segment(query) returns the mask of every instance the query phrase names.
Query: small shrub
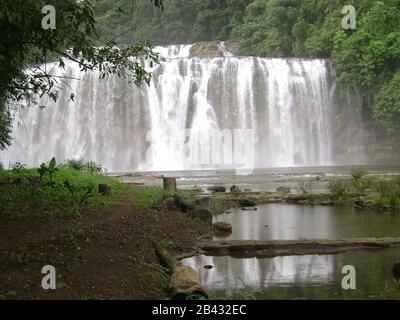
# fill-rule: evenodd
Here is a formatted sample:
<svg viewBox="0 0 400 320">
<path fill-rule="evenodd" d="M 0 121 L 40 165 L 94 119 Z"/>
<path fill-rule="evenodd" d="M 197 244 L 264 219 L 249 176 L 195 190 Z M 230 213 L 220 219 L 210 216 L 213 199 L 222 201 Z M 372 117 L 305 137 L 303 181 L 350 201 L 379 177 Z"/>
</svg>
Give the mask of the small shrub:
<svg viewBox="0 0 400 320">
<path fill-rule="evenodd" d="M 79 171 L 85 172 L 94 175 L 100 175 L 106 173 L 106 169 L 102 167 L 102 166 L 91 161 L 87 161 L 83 159 L 77 159 L 79 160 L 73 159 L 69 159 L 62 165 L 65 167 L 71 168 L 76 170 Z"/>
<path fill-rule="evenodd" d="M 210 208 L 213 214 L 217 215 L 220 214 L 224 213 L 224 209 L 225 209 L 223 205 L 221 200 L 219 199 L 211 198 L 210 204 Z"/>
<path fill-rule="evenodd" d="M 17 163 L 11 165 L 11 172 L 13 173 L 17 173 L 17 174 L 25 172 L 27 170 L 27 166 L 26 165 L 19 162 L 15 162 Z"/>
<path fill-rule="evenodd" d="M 237 194 L 241 192 L 241 189 L 235 185 L 232 185 L 231 189 L 230 187 L 230 192 L 234 194 Z"/>
<path fill-rule="evenodd" d="M 343 181 L 337 180 L 339 181 L 331 181 L 329 185 L 329 189 L 332 195 L 332 199 L 339 203 L 344 203 L 347 199 L 351 190 L 349 183 L 347 181 Z"/>
<path fill-rule="evenodd" d="M 354 188 L 357 194 L 362 195 L 368 189 L 369 189 L 373 188 L 374 184 L 374 182 L 372 179 L 368 178 L 362 178 L 358 179 L 355 179 L 351 181 Z"/>
<path fill-rule="evenodd" d="M 54 183 L 53 175 L 58 171 L 58 167 L 56 165 L 56 159 L 53 157 L 49 162 L 48 166 L 44 163 L 43 162 L 37 170 L 40 176 L 40 181 L 42 181 L 43 176 L 47 173 L 49 173 L 49 178 L 51 183 Z"/>
<path fill-rule="evenodd" d="M 366 169 L 362 168 L 354 168 L 351 172 L 352 177 L 355 179 L 360 179 L 364 177 L 364 176 L 368 174 L 368 171 Z"/>
<path fill-rule="evenodd" d="M 313 181 L 309 180 L 310 181 L 303 181 L 298 184 L 298 189 L 304 194 L 308 194 L 312 193 L 312 191 Z"/>
<path fill-rule="evenodd" d="M 64 186 L 69 192 L 71 197 L 71 213 L 81 216 L 81 209 L 85 202 L 90 198 L 94 196 L 94 194 L 92 194 L 93 187 L 91 186 L 86 190 L 81 187 L 76 186 L 72 185 L 67 181 L 65 181 Z"/>
<path fill-rule="evenodd" d="M 391 203 L 390 199 L 383 197 L 378 197 L 373 200 L 373 204 L 375 207 L 382 208 L 386 209 L 391 207 Z"/>
</svg>

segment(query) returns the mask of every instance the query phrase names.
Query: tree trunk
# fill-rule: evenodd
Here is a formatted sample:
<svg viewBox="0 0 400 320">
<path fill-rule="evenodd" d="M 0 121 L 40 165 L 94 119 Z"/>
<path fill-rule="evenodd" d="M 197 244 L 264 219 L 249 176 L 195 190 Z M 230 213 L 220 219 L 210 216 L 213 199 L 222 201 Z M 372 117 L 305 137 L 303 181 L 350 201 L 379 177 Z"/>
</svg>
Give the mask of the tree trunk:
<svg viewBox="0 0 400 320">
<path fill-rule="evenodd" d="M 163 176 L 163 185 L 165 190 L 176 192 L 177 190 L 176 178 L 171 178 L 173 177 L 168 178 Z"/>
<path fill-rule="evenodd" d="M 169 287 L 174 298 L 179 299 L 185 299 L 190 296 L 199 295 L 207 298 L 207 294 L 201 284 L 200 278 L 197 272 L 193 269 L 189 267 L 182 265 L 182 263 L 175 259 L 164 250 L 156 243 L 154 243 L 155 252 L 163 264 L 167 265 L 171 269 L 172 273 L 170 280 Z"/>
</svg>

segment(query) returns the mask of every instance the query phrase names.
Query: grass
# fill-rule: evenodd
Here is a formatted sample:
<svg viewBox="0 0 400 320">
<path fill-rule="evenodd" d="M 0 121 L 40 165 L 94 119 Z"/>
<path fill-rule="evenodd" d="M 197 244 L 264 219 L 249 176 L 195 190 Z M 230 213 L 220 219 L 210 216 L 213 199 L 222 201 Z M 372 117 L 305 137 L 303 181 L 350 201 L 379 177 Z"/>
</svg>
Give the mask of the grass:
<svg viewBox="0 0 400 320">
<path fill-rule="evenodd" d="M 29 262 L 32 256 L 32 254 L 30 250 L 27 246 L 23 245 L 23 246 L 18 247 L 13 250 L 10 251 L 8 256 L 8 260 L 12 263 L 18 264 L 25 263 Z"/>
<path fill-rule="evenodd" d="M 105 176 L 87 173 L 70 168 L 61 166 L 52 176 L 45 175 L 41 178 L 37 169 L 29 169 L 20 164 L 16 164 L 9 170 L 4 170 L 0 171 L 0 218 L 10 218 L 15 219 L 22 218 L 33 212 L 43 215 L 66 215 L 71 214 L 72 209 L 76 209 L 76 203 L 71 196 L 71 193 L 65 185 L 66 180 L 75 190 L 84 192 L 84 190 L 93 189 L 93 197 L 84 201 L 89 206 L 94 210 L 101 210 L 106 206 L 119 200 L 121 196 L 131 190 L 131 187 L 124 185 L 113 179 Z M 108 184 L 112 189 L 112 195 L 105 197 L 99 194 L 97 189 L 99 184 Z M 83 203 L 79 204 L 84 208 Z"/>
<path fill-rule="evenodd" d="M 179 190 L 175 192 L 169 191 L 162 188 L 155 187 L 153 188 L 139 188 L 135 190 L 136 200 L 133 204 L 133 209 L 141 209 L 146 208 L 160 204 L 164 200 L 168 198 L 174 198 L 178 196 L 186 200 L 190 200 L 190 195 L 187 193 Z"/>
<path fill-rule="evenodd" d="M 211 197 L 210 204 L 210 208 L 213 214 L 216 215 L 223 214 L 225 210 L 225 208 L 222 201 L 220 199 L 212 198 Z"/>
</svg>

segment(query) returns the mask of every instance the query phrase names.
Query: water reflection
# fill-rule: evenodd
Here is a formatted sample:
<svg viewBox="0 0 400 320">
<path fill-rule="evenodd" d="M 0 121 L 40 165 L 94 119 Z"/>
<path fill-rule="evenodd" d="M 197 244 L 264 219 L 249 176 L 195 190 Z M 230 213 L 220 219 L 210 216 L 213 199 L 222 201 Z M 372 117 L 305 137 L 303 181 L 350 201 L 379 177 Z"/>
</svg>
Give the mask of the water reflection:
<svg viewBox="0 0 400 320">
<path fill-rule="evenodd" d="M 390 212 L 379 212 L 372 210 L 365 210 L 361 211 L 351 208 L 330 207 L 322 206 L 307 206 L 276 204 L 259 205 L 257 211 L 242 211 L 240 208 L 232 209 L 231 213 L 227 213 L 215 217 L 215 221 L 225 221 L 233 224 L 233 233 L 229 236 L 224 238 L 224 240 L 242 239 L 249 240 L 293 239 L 310 238 L 345 238 L 368 237 L 377 237 L 400 236 L 400 215 Z M 214 239 L 221 239 L 217 237 Z"/>
<path fill-rule="evenodd" d="M 332 281 L 334 272 L 333 267 L 333 256 L 295 256 L 279 257 L 271 259 L 238 259 L 226 257 L 218 257 L 198 256 L 191 259 L 185 260 L 185 264 L 197 270 L 200 274 L 202 284 L 210 290 L 215 291 L 227 289 L 227 293 L 231 294 L 233 289 L 241 288 L 244 284 L 253 288 L 265 288 L 278 285 L 304 284 L 323 283 Z M 211 265 L 214 267 L 209 270 L 204 268 L 205 265 Z"/>
<path fill-rule="evenodd" d="M 386 249 L 384 250 L 370 250 L 356 251 L 335 255 L 323 255 L 293 256 L 259 259 L 238 259 L 225 256 L 219 257 L 199 256 L 183 260 L 184 264 L 193 268 L 199 272 L 202 283 L 209 292 L 213 295 L 231 296 L 244 285 L 258 291 L 258 299 L 291 299 L 295 298 L 320 299 L 355 299 L 378 298 L 386 289 L 394 286 L 392 279 L 392 268 L 394 263 L 400 259 L 400 249 Z M 342 290 L 341 283 L 343 275 L 341 271 L 344 265 L 352 265 L 356 268 L 357 290 Z M 212 265 L 213 269 L 205 269 L 204 265 Z"/>
</svg>

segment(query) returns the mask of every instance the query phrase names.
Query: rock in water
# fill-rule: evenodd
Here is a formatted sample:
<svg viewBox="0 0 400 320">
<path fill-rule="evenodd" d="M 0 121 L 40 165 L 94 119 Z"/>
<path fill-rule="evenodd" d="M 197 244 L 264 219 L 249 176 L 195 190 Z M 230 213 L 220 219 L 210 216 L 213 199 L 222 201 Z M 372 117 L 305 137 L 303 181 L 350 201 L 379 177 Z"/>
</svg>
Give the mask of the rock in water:
<svg viewBox="0 0 400 320">
<path fill-rule="evenodd" d="M 232 232 L 232 225 L 230 223 L 224 222 L 216 222 L 213 224 L 213 228 L 218 231 L 223 232 Z"/>
<path fill-rule="evenodd" d="M 209 187 L 207 190 L 214 192 L 226 193 L 224 192 L 226 192 L 226 188 L 222 186 L 212 186 L 214 187 Z"/>
<path fill-rule="evenodd" d="M 238 201 L 240 206 L 245 207 L 254 207 L 256 205 L 255 201 L 246 199 L 242 199 Z"/>
<path fill-rule="evenodd" d="M 173 273 L 170 280 L 169 287 L 175 299 L 184 299 L 189 296 L 196 295 L 206 296 L 205 290 L 203 288 L 201 284 L 200 278 L 197 272 L 193 269 L 189 267 L 181 265 L 178 265 L 173 268 Z"/>
</svg>

